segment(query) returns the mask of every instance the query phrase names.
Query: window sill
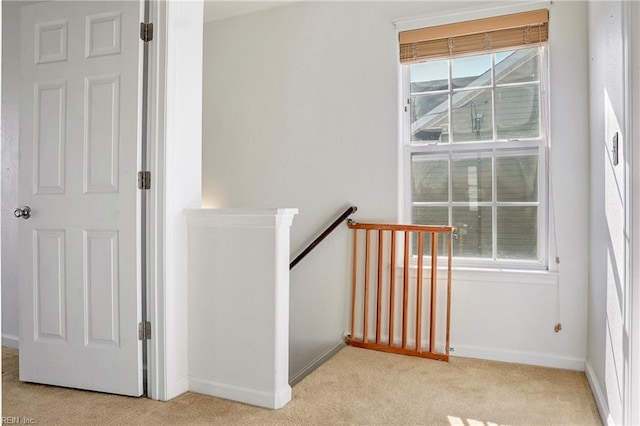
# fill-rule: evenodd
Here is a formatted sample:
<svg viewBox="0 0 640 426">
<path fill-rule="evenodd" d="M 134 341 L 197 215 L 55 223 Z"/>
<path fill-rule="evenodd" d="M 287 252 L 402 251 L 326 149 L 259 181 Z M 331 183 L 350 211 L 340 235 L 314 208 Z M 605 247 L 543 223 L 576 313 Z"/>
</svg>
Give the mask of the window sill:
<svg viewBox="0 0 640 426">
<path fill-rule="evenodd" d="M 510 269 L 490 268 L 461 268 L 452 268 L 452 273 L 453 279 L 468 281 L 476 281 L 500 283 L 505 282 L 522 284 L 551 285 L 556 285 L 558 281 L 558 273 L 553 271 L 543 270 Z"/>
<path fill-rule="evenodd" d="M 452 267 L 452 281 L 478 282 L 500 284 L 502 283 L 530 285 L 546 285 L 553 286 L 557 285 L 559 276 L 558 272 L 546 270 L 511 269 L 493 268 L 462 267 Z M 438 279 L 442 280 L 446 279 L 447 268 L 438 267 Z M 411 264 L 410 268 L 409 277 L 414 279 L 417 278 L 417 267 Z M 423 268 L 423 276 L 428 279 L 431 269 L 429 265 Z M 397 267 L 397 273 L 402 275 L 402 267 Z"/>
</svg>

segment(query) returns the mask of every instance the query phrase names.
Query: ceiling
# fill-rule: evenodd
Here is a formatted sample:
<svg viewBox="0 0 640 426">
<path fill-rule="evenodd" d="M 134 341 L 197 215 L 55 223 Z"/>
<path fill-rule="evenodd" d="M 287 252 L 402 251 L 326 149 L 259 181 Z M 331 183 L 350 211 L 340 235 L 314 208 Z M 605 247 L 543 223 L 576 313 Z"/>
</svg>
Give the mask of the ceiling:
<svg viewBox="0 0 640 426">
<path fill-rule="evenodd" d="M 252 13 L 271 8 L 280 6 L 291 3 L 297 0 L 286 0 L 282 1 L 274 0 L 264 0 L 260 1 L 250 0 L 204 0 L 204 21 L 209 22 L 246 14 Z"/>
</svg>

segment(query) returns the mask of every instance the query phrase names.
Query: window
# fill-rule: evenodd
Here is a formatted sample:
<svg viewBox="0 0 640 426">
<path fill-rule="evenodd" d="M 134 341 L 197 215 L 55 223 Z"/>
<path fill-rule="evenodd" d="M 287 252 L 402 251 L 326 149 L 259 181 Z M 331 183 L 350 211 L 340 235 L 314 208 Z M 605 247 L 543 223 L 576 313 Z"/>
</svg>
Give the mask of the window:
<svg viewBox="0 0 640 426">
<path fill-rule="evenodd" d="M 546 184 L 547 168 L 546 156 L 547 138 L 544 119 L 546 90 L 545 67 L 545 46 L 538 45 L 464 56 L 449 55 L 402 65 L 405 96 L 404 115 L 404 204 L 405 218 L 416 224 L 449 225 L 456 227 L 458 240 L 453 245 L 457 264 L 526 267 L 546 267 Z"/>
</svg>

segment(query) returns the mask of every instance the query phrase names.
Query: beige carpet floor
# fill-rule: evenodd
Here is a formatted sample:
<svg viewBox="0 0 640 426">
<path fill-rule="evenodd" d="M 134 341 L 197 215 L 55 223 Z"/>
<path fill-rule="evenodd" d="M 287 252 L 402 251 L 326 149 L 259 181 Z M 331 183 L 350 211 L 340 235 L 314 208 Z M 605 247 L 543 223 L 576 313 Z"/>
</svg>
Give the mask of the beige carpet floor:
<svg viewBox="0 0 640 426">
<path fill-rule="evenodd" d="M 448 363 L 347 347 L 294 387 L 292 401 L 280 410 L 269 410 L 189 392 L 168 402 L 162 402 L 18 382 L 18 359 L 16 350 L 3 348 L 3 411 L 2 415 L 31 419 L 35 424 L 130 425 L 204 425 L 213 424 L 236 425 L 329 425 L 338 424 L 371 425 L 589 425 L 602 424 L 585 376 L 579 372 L 460 358 L 454 358 Z"/>
</svg>

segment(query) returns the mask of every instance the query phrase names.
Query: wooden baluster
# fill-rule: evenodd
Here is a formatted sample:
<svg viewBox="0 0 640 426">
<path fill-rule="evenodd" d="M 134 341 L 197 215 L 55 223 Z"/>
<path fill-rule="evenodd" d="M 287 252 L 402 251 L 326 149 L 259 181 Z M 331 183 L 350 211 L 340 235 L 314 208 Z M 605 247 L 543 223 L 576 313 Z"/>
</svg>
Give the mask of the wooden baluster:
<svg viewBox="0 0 640 426">
<path fill-rule="evenodd" d="M 396 232 L 391 230 L 390 260 L 390 289 L 389 322 L 389 346 L 393 346 L 394 336 L 394 328 L 395 306 L 395 278 L 396 236 Z"/>
<path fill-rule="evenodd" d="M 416 298 L 417 296 L 416 305 L 416 324 L 415 333 L 416 351 L 421 352 L 422 318 L 422 294 L 423 282 L 422 284 L 423 275 L 424 235 L 421 231 L 416 234 L 418 238 L 417 269 Z"/>
<path fill-rule="evenodd" d="M 403 301 L 402 324 L 402 348 L 405 349 L 407 348 L 407 321 L 408 299 L 409 275 L 409 259 L 410 255 L 409 248 L 409 240 L 410 236 L 408 231 L 404 231 L 404 253 L 403 276 Z"/>
<path fill-rule="evenodd" d="M 435 354 L 436 326 L 436 309 L 437 275 L 438 240 L 438 233 L 432 231 L 431 264 L 431 301 L 430 324 L 430 352 Z"/>
<path fill-rule="evenodd" d="M 363 342 L 366 343 L 368 342 L 368 316 L 369 294 L 369 286 L 370 252 L 370 230 L 367 229 L 365 232 L 366 233 L 365 244 L 365 268 L 364 291 L 364 314 L 363 337 Z"/>
<path fill-rule="evenodd" d="M 453 237 L 451 233 L 449 233 L 448 238 L 448 249 L 447 247 L 448 255 L 448 261 L 447 284 L 447 301 L 446 324 L 446 337 L 445 350 L 447 357 L 449 356 L 450 336 L 451 295 L 452 269 L 452 241 Z"/>
<path fill-rule="evenodd" d="M 356 308 L 357 286 L 357 264 L 358 230 L 353 228 L 353 236 L 354 240 L 353 245 L 353 259 L 352 282 L 352 299 L 351 322 L 351 339 L 355 338 L 355 318 Z"/>
<path fill-rule="evenodd" d="M 383 261 L 383 231 L 378 229 L 378 238 L 377 277 L 377 301 L 376 324 L 376 344 L 380 344 L 381 334 L 382 304 L 382 289 L 383 279 L 382 275 Z"/>
</svg>

